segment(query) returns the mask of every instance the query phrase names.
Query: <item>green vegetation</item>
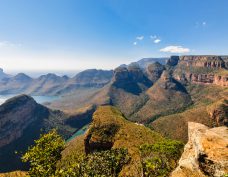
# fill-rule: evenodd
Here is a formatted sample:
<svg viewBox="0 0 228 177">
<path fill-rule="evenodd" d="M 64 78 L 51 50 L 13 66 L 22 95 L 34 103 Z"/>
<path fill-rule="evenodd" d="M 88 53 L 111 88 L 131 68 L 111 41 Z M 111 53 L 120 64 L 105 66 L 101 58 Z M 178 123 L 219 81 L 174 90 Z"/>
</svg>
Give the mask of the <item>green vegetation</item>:
<svg viewBox="0 0 228 177">
<path fill-rule="evenodd" d="M 41 135 L 40 139 L 36 140 L 34 146 L 29 148 L 22 158 L 23 162 L 30 162 L 29 176 L 34 177 L 40 176 L 41 177 L 55 177 L 53 176 L 61 177 L 65 177 L 72 176 L 70 177 L 93 176 L 106 176 L 115 177 L 119 174 L 122 169 L 122 167 L 130 161 L 130 157 L 128 153 L 127 149 L 122 148 L 109 150 L 106 151 L 96 152 L 86 155 L 80 154 L 66 165 L 62 167 L 58 166 L 57 168 L 57 163 L 61 158 L 61 153 L 65 146 L 64 140 L 58 135 L 56 130 L 52 130 L 47 134 Z"/>
<path fill-rule="evenodd" d="M 201 123 L 207 126 L 212 127 L 217 126 L 218 124 L 215 117 L 219 117 L 219 120 L 225 120 L 226 111 L 226 103 L 224 102 L 221 103 L 221 100 L 227 100 L 228 91 L 228 87 L 222 87 L 213 85 L 209 85 L 189 84 L 186 88 L 188 92 L 191 96 L 193 104 L 187 108 L 182 112 L 160 117 L 156 120 L 150 123 L 151 128 L 164 136 L 173 139 L 180 140 L 187 143 L 188 137 L 187 133 L 188 129 L 187 126 L 188 122 L 196 122 Z M 215 113 L 216 116 L 212 115 Z M 220 125 L 222 125 L 221 121 Z"/>
<path fill-rule="evenodd" d="M 85 148 L 88 149 L 89 154 L 97 153 L 97 151 L 102 152 L 118 149 L 127 149 L 130 157 L 129 162 L 123 166 L 119 176 L 141 176 L 142 172 L 143 172 L 141 160 L 141 151 L 139 147 L 146 143 L 146 144 L 153 145 L 153 144 L 166 141 L 166 139 L 159 134 L 144 126 L 144 125 L 133 123 L 125 119 L 120 111 L 118 111 L 115 107 L 109 106 L 102 106 L 94 113 L 93 117 L 93 121 L 89 128 L 87 132 L 84 136 L 80 136 L 69 142 L 66 148 L 62 154 L 63 156 L 61 160 L 58 165 L 60 169 L 66 169 L 70 168 L 72 162 L 79 161 L 78 158 L 86 156 L 85 152 Z M 110 145 L 112 146 L 107 146 L 107 142 Z M 87 142 L 87 144 L 84 143 Z"/>
<path fill-rule="evenodd" d="M 141 157 L 141 161 L 143 169 L 143 175 L 146 177 L 163 177 L 168 176 L 168 175 L 177 165 L 178 160 L 181 155 L 184 144 L 178 141 L 170 140 L 164 140 L 164 141 L 156 143 L 151 145 L 147 144 L 145 144 L 140 147 Z"/>
<path fill-rule="evenodd" d="M 167 140 L 157 133 L 142 125 L 133 123 L 126 120 L 121 113 L 115 107 L 109 106 L 102 106 L 94 113 L 93 122 L 90 126 L 86 134 L 78 137 L 68 142 L 65 146 L 65 143 L 55 130 L 53 130 L 47 134 L 40 137 L 40 139 L 35 141 L 35 145 L 29 149 L 27 153 L 22 158 L 24 162 L 30 162 L 29 176 L 62 177 L 93 177 L 106 177 L 129 176 L 140 176 L 144 173 L 144 176 L 164 176 L 170 173 L 170 171 L 176 167 L 177 161 L 180 155 L 183 144 L 177 141 Z M 111 146 L 107 146 L 107 142 L 112 144 Z"/>
<path fill-rule="evenodd" d="M 88 177 L 92 176 L 103 177 L 117 177 L 120 172 L 122 169 L 122 167 L 128 163 L 130 159 L 130 157 L 127 150 L 122 148 L 118 149 L 116 149 L 97 152 L 92 153 L 85 156 L 82 155 L 73 161 L 70 162 L 65 168 L 61 168 L 56 172 L 56 176 L 63 177 L 71 176 L 72 177 L 83 177 L 81 176 Z"/>
<path fill-rule="evenodd" d="M 47 134 L 41 135 L 40 139 L 36 140 L 35 139 L 35 144 L 34 146 L 29 148 L 27 152 L 23 155 L 22 160 L 24 162 L 29 162 L 30 164 L 29 175 L 32 177 L 38 177 L 36 176 L 45 177 L 52 176 L 55 174 L 57 161 L 61 159 L 61 153 L 64 148 L 65 143 L 61 136 L 57 134 L 57 130 L 52 130 Z"/>
</svg>

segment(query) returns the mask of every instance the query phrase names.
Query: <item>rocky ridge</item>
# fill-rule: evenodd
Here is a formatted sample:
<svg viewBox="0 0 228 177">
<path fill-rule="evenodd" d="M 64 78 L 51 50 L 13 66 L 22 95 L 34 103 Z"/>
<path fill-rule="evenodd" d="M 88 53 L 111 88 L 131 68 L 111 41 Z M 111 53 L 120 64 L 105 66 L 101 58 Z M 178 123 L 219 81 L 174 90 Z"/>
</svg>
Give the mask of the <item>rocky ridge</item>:
<svg viewBox="0 0 228 177">
<path fill-rule="evenodd" d="M 48 116 L 48 110 L 43 107 L 42 106 L 37 104 L 31 97 L 24 95 L 21 96 L 15 97 L 6 101 L 5 103 L 0 106 L 0 148 L 14 141 L 20 137 L 22 136 L 24 129 L 35 120 L 40 118 L 39 115 L 43 114 L 43 118 Z"/>
</svg>

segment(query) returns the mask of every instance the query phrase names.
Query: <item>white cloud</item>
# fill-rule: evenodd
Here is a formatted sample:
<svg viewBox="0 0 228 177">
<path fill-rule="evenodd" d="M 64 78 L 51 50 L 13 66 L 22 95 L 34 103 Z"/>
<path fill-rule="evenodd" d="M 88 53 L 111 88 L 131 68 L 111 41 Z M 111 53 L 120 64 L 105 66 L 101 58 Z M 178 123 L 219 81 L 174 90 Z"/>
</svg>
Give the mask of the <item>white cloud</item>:
<svg viewBox="0 0 228 177">
<path fill-rule="evenodd" d="M 162 52 L 177 53 L 186 53 L 190 52 L 190 49 L 189 48 L 185 48 L 181 46 L 168 46 L 162 49 L 159 50 Z"/>
<path fill-rule="evenodd" d="M 133 42 L 133 45 L 137 45 L 137 42 Z"/>
<path fill-rule="evenodd" d="M 150 38 L 152 39 L 156 39 L 158 37 L 155 35 L 151 35 Z"/>
<path fill-rule="evenodd" d="M 203 23 L 202 21 L 202 26 L 206 26 L 207 24 L 207 22 L 205 20 Z"/>
<path fill-rule="evenodd" d="M 156 44 L 161 42 L 161 40 L 160 39 L 156 39 L 155 38 L 154 43 L 156 43 Z"/>
<path fill-rule="evenodd" d="M 137 37 L 136 38 L 136 39 L 141 41 L 142 40 L 144 39 L 144 36 L 139 36 Z"/>
</svg>

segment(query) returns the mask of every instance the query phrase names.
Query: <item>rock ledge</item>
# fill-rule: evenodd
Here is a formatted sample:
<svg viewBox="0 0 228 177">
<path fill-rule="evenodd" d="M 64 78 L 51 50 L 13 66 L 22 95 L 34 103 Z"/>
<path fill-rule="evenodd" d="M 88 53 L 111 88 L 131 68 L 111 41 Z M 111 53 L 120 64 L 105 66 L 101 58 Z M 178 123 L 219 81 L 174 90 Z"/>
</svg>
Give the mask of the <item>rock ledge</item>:
<svg viewBox="0 0 228 177">
<path fill-rule="evenodd" d="M 217 127 L 211 129 L 199 123 L 189 122 L 188 125 L 189 141 L 185 146 L 184 151 L 180 160 L 179 165 L 172 174 L 171 177 L 208 177 L 206 176 L 213 177 L 218 177 L 225 176 L 228 172 L 228 127 Z"/>
</svg>

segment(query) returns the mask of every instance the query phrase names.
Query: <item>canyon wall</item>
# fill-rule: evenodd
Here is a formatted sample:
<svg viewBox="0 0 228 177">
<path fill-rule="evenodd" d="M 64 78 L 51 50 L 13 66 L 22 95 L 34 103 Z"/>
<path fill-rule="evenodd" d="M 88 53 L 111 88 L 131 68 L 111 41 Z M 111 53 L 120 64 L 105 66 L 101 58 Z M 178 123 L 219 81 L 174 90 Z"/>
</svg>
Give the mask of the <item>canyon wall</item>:
<svg viewBox="0 0 228 177">
<path fill-rule="evenodd" d="M 174 77 L 178 80 L 185 82 L 188 82 L 200 84 L 212 84 L 222 86 L 228 86 L 228 78 L 227 61 L 228 61 L 227 57 L 213 56 L 180 56 L 176 70 L 174 72 Z"/>
</svg>

